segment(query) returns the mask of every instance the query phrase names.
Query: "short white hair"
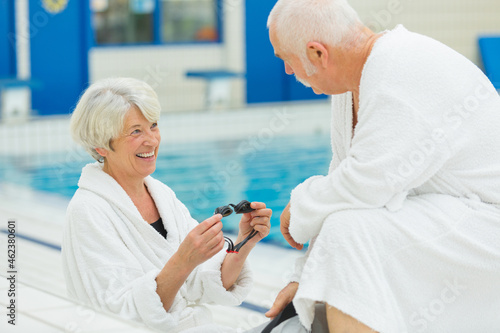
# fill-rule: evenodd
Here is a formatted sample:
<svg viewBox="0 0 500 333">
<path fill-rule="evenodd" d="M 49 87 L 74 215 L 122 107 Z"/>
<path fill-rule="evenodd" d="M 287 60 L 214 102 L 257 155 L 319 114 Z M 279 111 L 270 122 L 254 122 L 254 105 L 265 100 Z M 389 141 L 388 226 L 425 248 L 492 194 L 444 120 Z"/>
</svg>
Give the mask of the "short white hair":
<svg viewBox="0 0 500 333">
<path fill-rule="evenodd" d="M 131 108 L 136 107 L 148 121 L 155 122 L 159 120 L 161 109 L 157 95 L 150 85 L 145 82 L 131 78 L 110 78 L 100 80 L 91 85 L 82 95 L 71 116 L 70 129 L 73 139 L 78 143 L 97 161 L 103 161 L 102 156 L 98 154 L 95 148 L 104 148 L 112 151 L 111 140 L 118 137 L 123 130 L 125 117 Z"/>
<path fill-rule="evenodd" d="M 312 64 L 307 57 L 306 48 L 307 43 L 311 41 L 315 41 L 331 46 L 336 46 L 343 42 L 348 42 L 353 39 L 362 26 L 361 21 L 356 11 L 348 4 L 346 0 L 279 0 L 275 5 L 268 18 L 267 27 L 274 27 L 276 35 L 284 52 L 288 52 L 298 56 L 301 61 L 308 76 L 313 75 L 316 69 Z"/>
</svg>

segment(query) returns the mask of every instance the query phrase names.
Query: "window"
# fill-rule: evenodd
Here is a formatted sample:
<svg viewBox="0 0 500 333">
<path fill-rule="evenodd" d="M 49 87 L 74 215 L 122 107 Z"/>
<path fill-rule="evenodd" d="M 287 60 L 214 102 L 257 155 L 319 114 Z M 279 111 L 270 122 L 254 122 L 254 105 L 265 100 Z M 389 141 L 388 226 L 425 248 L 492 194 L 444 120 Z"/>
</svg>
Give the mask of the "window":
<svg viewBox="0 0 500 333">
<path fill-rule="evenodd" d="M 136 44 L 141 43 L 152 44 L 178 42 L 195 42 L 206 41 L 215 42 L 219 41 L 219 0 L 91 0 L 92 24 L 94 31 L 95 42 L 99 45 L 120 44 Z"/>
<path fill-rule="evenodd" d="M 162 42 L 207 41 L 219 41 L 218 33 L 217 12 L 217 1 L 213 0 L 162 0 Z"/>
<path fill-rule="evenodd" d="M 91 0 L 92 22 L 95 33 L 95 40 L 97 44 L 113 44 L 136 43 L 150 43 L 154 41 L 153 21 L 155 0 L 142 1 L 132 0 Z"/>
</svg>

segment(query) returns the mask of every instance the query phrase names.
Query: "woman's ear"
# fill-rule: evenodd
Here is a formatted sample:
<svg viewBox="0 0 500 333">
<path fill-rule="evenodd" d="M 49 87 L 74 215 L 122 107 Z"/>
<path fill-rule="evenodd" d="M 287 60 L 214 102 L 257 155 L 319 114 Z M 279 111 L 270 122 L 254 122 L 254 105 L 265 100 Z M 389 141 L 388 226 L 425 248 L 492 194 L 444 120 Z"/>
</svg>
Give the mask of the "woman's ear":
<svg viewBox="0 0 500 333">
<path fill-rule="evenodd" d="M 311 63 L 318 67 L 326 68 L 328 64 L 328 58 L 329 56 L 328 51 L 324 44 L 317 42 L 308 42 L 306 46 L 307 48 L 307 56 Z"/>
<path fill-rule="evenodd" d="M 100 155 L 103 157 L 106 157 L 108 153 L 108 150 L 104 148 L 95 148 L 95 151 Z"/>
</svg>

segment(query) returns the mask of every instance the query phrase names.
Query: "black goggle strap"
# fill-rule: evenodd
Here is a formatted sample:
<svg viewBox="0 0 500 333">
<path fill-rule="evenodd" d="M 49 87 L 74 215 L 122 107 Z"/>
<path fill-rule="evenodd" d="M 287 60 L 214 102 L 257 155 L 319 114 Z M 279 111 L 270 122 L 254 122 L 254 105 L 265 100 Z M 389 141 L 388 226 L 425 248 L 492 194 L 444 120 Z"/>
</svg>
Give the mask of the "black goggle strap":
<svg viewBox="0 0 500 333">
<path fill-rule="evenodd" d="M 226 251 L 228 253 L 235 253 L 234 248 L 234 244 L 230 238 L 226 236 L 224 236 L 224 239 L 225 241 L 228 245 L 228 247 Z"/>
<path fill-rule="evenodd" d="M 234 252 L 237 253 L 238 253 L 241 248 L 252 238 L 258 234 L 258 231 L 254 230 L 243 240 L 243 241 L 234 246 Z"/>
<path fill-rule="evenodd" d="M 241 248 L 252 238 L 258 234 L 258 231 L 254 230 L 244 239 L 244 240 L 239 243 L 235 245 L 234 244 L 231 239 L 225 236 L 224 237 L 226 243 L 228 243 L 228 247 L 226 251 L 228 253 L 238 253 Z"/>
</svg>

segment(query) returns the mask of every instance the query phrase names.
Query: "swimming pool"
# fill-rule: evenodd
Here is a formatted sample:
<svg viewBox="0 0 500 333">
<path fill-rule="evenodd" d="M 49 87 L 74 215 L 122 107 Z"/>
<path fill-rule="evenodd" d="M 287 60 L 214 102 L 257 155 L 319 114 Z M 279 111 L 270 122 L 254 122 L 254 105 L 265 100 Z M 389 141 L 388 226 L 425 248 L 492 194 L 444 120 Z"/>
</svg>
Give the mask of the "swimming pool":
<svg viewBox="0 0 500 333">
<path fill-rule="evenodd" d="M 243 140 L 222 140 L 178 143 L 172 144 L 162 143 L 157 162 L 157 168 L 153 176 L 171 187 L 179 198 L 187 207 L 195 219 L 201 221 L 212 215 L 215 208 L 230 203 L 236 203 L 243 199 L 265 202 L 273 211 L 271 235 L 265 241 L 288 247 L 279 230 L 279 216 L 289 200 L 290 191 L 298 184 L 310 176 L 327 172 L 331 156 L 330 139 L 326 133 L 291 135 L 282 135 L 259 141 Z M 36 164 L 28 158 L 4 159 L 0 164 L 0 181 L 19 184 L 44 192 L 56 193 L 70 199 L 75 192 L 82 167 L 93 160 L 83 152 L 76 152 L 69 157 L 67 153 L 37 159 Z M 234 214 L 223 219 L 225 232 L 236 232 L 239 216 Z"/>
</svg>

